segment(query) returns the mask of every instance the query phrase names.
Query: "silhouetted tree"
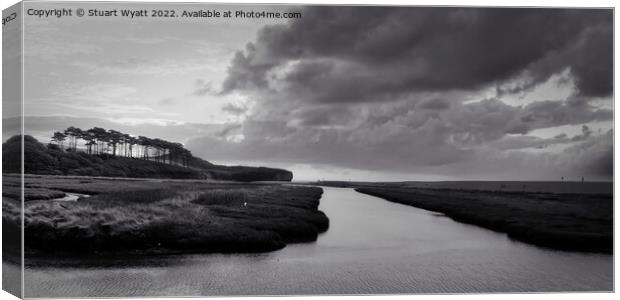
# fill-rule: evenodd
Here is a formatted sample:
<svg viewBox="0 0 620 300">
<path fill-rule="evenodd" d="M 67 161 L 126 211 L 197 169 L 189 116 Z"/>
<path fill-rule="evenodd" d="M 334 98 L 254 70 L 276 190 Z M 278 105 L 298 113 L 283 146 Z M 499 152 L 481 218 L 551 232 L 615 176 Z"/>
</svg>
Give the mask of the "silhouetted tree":
<svg viewBox="0 0 620 300">
<path fill-rule="evenodd" d="M 98 127 L 94 127 L 88 130 L 92 135 L 94 139 L 95 143 L 95 153 L 98 154 L 102 154 L 103 152 L 103 146 L 105 142 L 106 144 L 107 138 L 107 132 L 105 129 Z"/>
<path fill-rule="evenodd" d="M 81 135 L 81 131 L 80 129 L 73 126 L 71 126 L 66 129 L 65 128 L 64 134 L 69 137 L 69 149 L 71 150 L 75 150 L 77 145 L 77 141 L 80 135 Z"/>
<path fill-rule="evenodd" d="M 115 130 L 108 130 L 107 133 L 107 141 L 108 145 L 112 146 L 112 155 L 116 157 L 116 152 L 118 144 L 122 141 L 124 135 L 120 132 Z"/>
<path fill-rule="evenodd" d="M 64 133 L 57 131 L 53 134 L 52 138 L 52 142 L 54 142 L 61 148 L 59 149 L 63 149 L 63 145 L 65 140 L 66 140 L 66 136 Z"/>
<path fill-rule="evenodd" d="M 154 139 L 143 136 L 135 137 L 112 129 L 108 130 L 98 127 L 94 127 L 87 130 L 83 130 L 74 126 L 70 126 L 62 132 L 56 131 L 52 137 L 52 142 L 58 144 L 62 150 L 62 143 L 69 137 L 69 149 L 76 151 L 80 139 L 83 140 L 88 154 L 100 155 L 109 153 L 110 146 L 112 156 L 125 156 L 131 158 L 136 158 L 170 164 L 180 164 L 187 167 L 191 158 L 191 152 L 184 148 L 181 143 L 175 143 L 156 138 Z M 135 144 L 139 146 L 134 148 Z"/>
</svg>

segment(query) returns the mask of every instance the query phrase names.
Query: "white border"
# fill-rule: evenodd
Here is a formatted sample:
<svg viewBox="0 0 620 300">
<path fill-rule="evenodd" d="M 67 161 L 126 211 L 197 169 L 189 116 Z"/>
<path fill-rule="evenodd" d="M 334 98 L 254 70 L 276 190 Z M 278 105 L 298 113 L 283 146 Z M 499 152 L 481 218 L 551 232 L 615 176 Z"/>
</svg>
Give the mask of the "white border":
<svg viewBox="0 0 620 300">
<path fill-rule="evenodd" d="M 310 0 L 306 1 L 292 0 L 285 1 L 281 0 L 245 0 L 227 1 L 219 0 L 201 1 L 155 0 L 150 1 L 138 0 L 134 2 L 199 2 L 222 3 L 270 3 L 293 4 L 327 4 L 332 5 L 336 4 L 389 5 L 415 5 L 438 6 L 506 6 L 510 7 L 523 6 L 538 7 L 542 6 L 551 7 L 610 7 L 615 8 L 615 2 L 608 0 L 546 0 L 542 1 L 528 0 L 509 1 L 493 0 L 434 0 L 396 1 L 392 0 L 382 1 L 376 1 L 361 0 L 351 1 L 341 0 L 337 1 L 321 0 Z M 298 299 L 317 300 L 337 297 L 343 300 L 362 299 L 362 297 L 371 297 L 378 300 L 395 299 L 455 299 L 469 300 L 478 299 L 505 299 L 514 300 L 526 298 L 531 299 L 560 299 L 565 300 L 582 299 L 586 297 L 594 299 L 616 299 L 616 295 L 612 293 L 560 293 L 556 294 L 466 294 L 444 295 L 409 295 L 353 296 L 319 296 L 285 297 L 289 299 Z M 617 54 L 617 38 L 618 26 L 614 19 L 614 58 Z M 244 300 L 253 299 L 250 297 L 209 297 L 209 299 L 217 299 Z M 15 299 L 15 297 L 3 291 L 0 294 L 0 300 Z M 3 9 L 14 4 L 18 1 L 0 0 Z M 620 151 L 614 146 L 614 175 L 617 166 L 615 158 Z M 614 142 L 618 136 L 617 124 L 614 118 Z M 154 299 L 158 300 L 165 299 L 189 299 L 187 298 L 139 298 L 149 300 Z M 270 300 L 280 299 L 283 297 L 260 297 L 261 299 Z M 619 279 L 614 275 L 614 286 L 618 287 Z M 619 86 L 617 77 L 614 77 L 614 88 Z M 614 99 L 614 115 L 619 106 Z M 614 232 L 618 233 L 618 223 L 614 222 Z M 614 216 L 617 216 L 618 206 L 614 205 Z M 614 195 L 619 183 L 614 181 Z M 614 59 L 614 75 L 618 66 Z M 617 270 L 617 260 L 614 260 L 614 270 Z M 617 250 L 618 242 L 615 238 L 615 245 Z M 3 82 L 0 77 L 0 89 Z M 73 2 L 84 2 L 73 0 L 67 0 Z M 113 2 L 127 2 L 125 1 L 109 1 Z M 88 298 L 92 299 L 104 299 L 102 298 Z M 0 156 L 0 164 L 2 160 Z"/>
</svg>

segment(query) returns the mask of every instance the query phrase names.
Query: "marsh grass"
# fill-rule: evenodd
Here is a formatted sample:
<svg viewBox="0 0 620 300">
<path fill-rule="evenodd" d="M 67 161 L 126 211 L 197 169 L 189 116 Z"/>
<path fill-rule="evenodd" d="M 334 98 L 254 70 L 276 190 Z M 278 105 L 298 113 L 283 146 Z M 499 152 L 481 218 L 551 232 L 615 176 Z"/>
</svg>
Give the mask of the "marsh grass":
<svg viewBox="0 0 620 300">
<path fill-rule="evenodd" d="M 37 176 L 26 179 L 29 189 L 47 189 L 57 191 L 79 190 L 91 197 L 83 197 L 73 202 L 46 200 L 30 201 L 25 203 L 25 247 L 30 255 L 76 253 L 126 252 L 155 253 L 204 252 L 260 252 L 281 249 L 287 242 L 315 240 L 318 233 L 327 230 L 328 218 L 316 209 L 322 192 L 320 188 L 257 184 L 247 184 L 140 180 L 65 178 L 59 177 Z M 2 205 L 10 212 L 3 214 L 3 224 L 19 226 L 18 206 Z"/>
<path fill-rule="evenodd" d="M 65 197 L 63 196 L 67 195 L 62 191 L 55 190 L 39 187 L 25 186 L 24 193 L 24 201 L 39 200 L 46 200 Z M 19 181 L 19 178 L 15 178 L 7 176 L 3 176 L 3 184 L 2 195 L 7 198 L 18 199 L 21 197 L 21 185 Z"/>
<path fill-rule="evenodd" d="M 122 206 L 138 204 L 145 204 L 152 203 L 177 196 L 180 192 L 176 190 L 168 188 L 161 188 L 159 189 L 133 190 L 123 190 L 104 193 L 86 198 L 80 198 L 79 201 L 103 205 L 122 205 Z"/>
<path fill-rule="evenodd" d="M 248 195 L 247 191 L 243 190 L 221 189 L 212 189 L 214 190 L 209 190 L 202 193 L 195 199 L 191 202 L 198 204 L 205 205 L 212 205 L 235 206 L 246 206 L 248 199 Z"/>
</svg>

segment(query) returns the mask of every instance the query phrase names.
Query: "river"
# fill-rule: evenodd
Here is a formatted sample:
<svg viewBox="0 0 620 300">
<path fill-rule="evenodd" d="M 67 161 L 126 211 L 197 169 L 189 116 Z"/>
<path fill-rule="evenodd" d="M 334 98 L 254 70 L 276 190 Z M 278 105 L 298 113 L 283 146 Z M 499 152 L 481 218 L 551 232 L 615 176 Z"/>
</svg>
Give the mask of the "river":
<svg viewBox="0 0 620 300">
<path fill-rule="evenodd" d="M 27 267 L 25 271 L 25 297 L 185 296 L 220 295 L 374 294 L 379 293 L 537 292 L 568 291 L 611 291 L 613 287 L 613 255 L 575 253 L 544 249 L 511 240 L 505 235 L 474 226 L 459 223 L 431 212 L 390 202 L 356 192 L 351 189 L 325 187 L 320 207 L 330 219 L 330 227 L 315 243 L 293 244 L 279 251 L 261 254 L 220 254 L 164 256 L 136 259 L 99 260 L 95 262 L 83 261 L 78 267 L 74 263 L 62 264 L 51 267 Z"/>
</svg>

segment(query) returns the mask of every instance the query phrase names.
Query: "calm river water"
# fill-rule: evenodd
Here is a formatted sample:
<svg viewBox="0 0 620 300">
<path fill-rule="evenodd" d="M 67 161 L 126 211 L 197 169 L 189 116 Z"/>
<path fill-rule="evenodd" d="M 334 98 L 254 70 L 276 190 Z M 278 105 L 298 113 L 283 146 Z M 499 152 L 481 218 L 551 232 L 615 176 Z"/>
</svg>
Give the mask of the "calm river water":
<svg viewBox="0 0 620 300">
<path fill-rule="evenodd" d="M 279 251 L 263 254 L 222 254 L 166 256 L 135 260 L 122 259 L 94 262 L 77 267 L 73 264 L 50 267 L 28 267 L 25 272 L 25 297 L 152 296 L 345 294 L 396 293 L 520 292 L 567 291 L 610 291 L 613 287 L 613 256 L 609 255 L 574 253 L 548 250 L 509 240 L 505 235 L 472 226 L 458 223 L 430 212 L 357 193 L 351 189 L 326 188 L 319 208 L 330 218 L 330 229 L 314 243 L 290 245 Z"/>
</svg>

